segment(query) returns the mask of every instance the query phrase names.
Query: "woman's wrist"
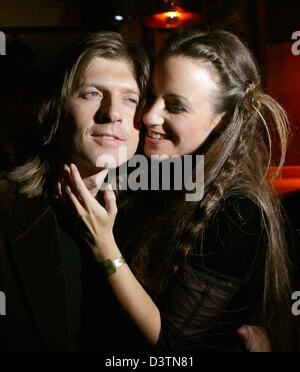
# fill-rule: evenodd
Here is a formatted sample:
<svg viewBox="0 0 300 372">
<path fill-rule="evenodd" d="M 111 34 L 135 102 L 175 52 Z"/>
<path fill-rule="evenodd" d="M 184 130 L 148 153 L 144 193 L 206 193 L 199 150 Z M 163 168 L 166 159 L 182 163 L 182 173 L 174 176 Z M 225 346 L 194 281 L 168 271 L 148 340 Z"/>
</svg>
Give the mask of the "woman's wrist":
<svg viewBox="0 0 300 372">
<path fill-rule="evenodd" d="M 116 243 L 114 238 L 113 233 L 112 233 L 97 240 L 96 239 L 94 246 L 92 250 L 93 250 L 94 255 L 97 262 L 102 263 L 109 259 L 113 260 L 118 258 L 122 255 Z"/>
</svg>

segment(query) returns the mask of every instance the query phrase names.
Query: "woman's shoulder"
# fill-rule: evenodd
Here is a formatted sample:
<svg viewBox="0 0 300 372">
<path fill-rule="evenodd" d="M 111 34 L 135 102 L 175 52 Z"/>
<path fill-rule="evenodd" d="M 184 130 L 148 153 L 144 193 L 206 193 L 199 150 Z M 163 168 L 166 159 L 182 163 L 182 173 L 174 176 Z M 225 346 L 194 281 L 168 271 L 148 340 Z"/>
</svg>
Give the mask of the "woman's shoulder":
<svg viewBox="0 0 300 372">
<path fill-rule="evenodd" d="M 202 263 L 209 269 L 242 280 L 248 280 L 255 266 L 264 261 L 264 257 L 267 244 L 267 239 L 263 213 L 261 208 L 256 200 L 250 196 L 244 194 L 232 193 L 224 197 L 218 209 L 212 218 L 204 234 L 202 248 Z"/>
<path fill-rule="evenodd" d="M 236 236 L 236 234 L 243 234 L 246 238 L 249 234 L 254 236 L 261 235 L 265 230 L 265 223 L 264 212 L 258 201 L 250 195 L 238 193 L 227 193 L 222 199 L 217 209 L 208 223 L 205 235 L 209 234 L 210 231 L 216 229 L 220 232 L 225 232 L 230 234 L 228 235 Z"/>
<path fill-rule="evenodd" d="M 261 207 L 258 201 L 252 196 L 245 194 L 236 192 L 236 193 L 231 192 L 225 195 L 221 201 L 220 206 L 212 219 L 212 223 L 214 220 L 229 214 L 234 217 L 241 221 L 249 222 L 252 220 L 255 222 L 261 221 L 263 217 L 263 212 Z"/>
</svg>

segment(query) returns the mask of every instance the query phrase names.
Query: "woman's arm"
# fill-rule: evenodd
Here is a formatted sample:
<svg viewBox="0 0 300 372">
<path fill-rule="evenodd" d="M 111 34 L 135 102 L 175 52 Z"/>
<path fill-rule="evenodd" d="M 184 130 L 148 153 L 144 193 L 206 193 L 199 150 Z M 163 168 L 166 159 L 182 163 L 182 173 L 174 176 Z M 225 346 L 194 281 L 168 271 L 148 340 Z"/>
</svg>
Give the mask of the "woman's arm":
<svg viewBox="0 0 300 372">
<path fill-rule="evenodd" d="M 150 344 L 155 345 L 159 338 L 161 325 L 160 312 L 150 297 L 134 276 L 128 265 L 123 265 L 117 269 L 116 273 L 108 277 L 108 280 L 119 302 L 140 330 L 146 339 Z M 111 250 L 111 254 L 103 256 L 101 255 L 97 258 L 96 254 L 95 256 L 96 260 L 101 263 L 103 258 L 107 256 L 107 259 L 116 257 L 117 258 L 121 256 L 118 246 L 114 245 Z"/>
<path fill-rule="evenodd" d="M 108 260 L 113 260 L 121 257 L 122 255 L 115 241 L 113 234 L 113 227 L 115 218 L 117 213 L 116 198 L 112 189 L 107 188 L 104 192 L 105 207 L 101 206 L 98 201 L 94 198 L 86 187 L 80 176 L 78 169 L 75 165 L 71 165 L 68 176 L 69 182 L 63 191 L 65 200 L 69 200 L 74 207 L 77 214 L 83 222 L 85 226 L 84 237 L 91 249 L 97 262 L 101 265 Z M 128 265 L 124 264 L 118 268 L 114 274 L 108 277 L 109 283 L 118 301 L 139 329 L 150 344 L 155 345 L 159 338 L 161 326 L 160 314 L 159 310 L 150 297 L 134 276 Z"/>
</svg>

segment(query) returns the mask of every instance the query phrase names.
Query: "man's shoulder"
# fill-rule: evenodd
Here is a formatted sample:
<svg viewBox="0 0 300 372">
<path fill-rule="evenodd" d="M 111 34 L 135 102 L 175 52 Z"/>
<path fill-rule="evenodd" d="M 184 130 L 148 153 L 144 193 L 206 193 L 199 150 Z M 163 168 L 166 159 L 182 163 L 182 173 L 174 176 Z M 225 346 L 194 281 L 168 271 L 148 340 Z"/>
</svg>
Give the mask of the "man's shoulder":
<svg viewBox="0 0 300 372">
<path fill-rule="evenodd" d="M 7 178 L 6 174 L 1 174 L 0 172 L 0 206 L 4 204 L 10 204 L 15 200 L 16 196 L 16 191 L 17 187 L 16 183 L 12 182 Z"/>
<path fill-rule="evenodd" d="M 16 184 L 10 181 L 5 173 L 0 173 L 0 196 L 11 195 L 9 194 L 14 194 L 16 189 Z"/>
<path fill-rule="evenodd" d="M 1 177 L 0 180 L 0 230 L 1 240 L 5 236 L 9 235 L 12 230 L 14 229 L 14 225 L 13 221 L 15 217 L 13 216 L 16 202 L 16 190 L 17 188 L 15 183 L 11 182 L 5 177 Z"/>
<path fill-rule="evenodd" d="M 10 231 L 14 231 L 14 226 L 23 226 L 23 228 L 28 228 L 44 214 L 50 207 L 49 201 L 44 194 L 36 197 L 29 197 L 21 192 L 20 191 L 17 183 L 10 181 L 8 177 L 4 176 L 0 178 L 0 235 L 6 235 Z"/>
</svg>

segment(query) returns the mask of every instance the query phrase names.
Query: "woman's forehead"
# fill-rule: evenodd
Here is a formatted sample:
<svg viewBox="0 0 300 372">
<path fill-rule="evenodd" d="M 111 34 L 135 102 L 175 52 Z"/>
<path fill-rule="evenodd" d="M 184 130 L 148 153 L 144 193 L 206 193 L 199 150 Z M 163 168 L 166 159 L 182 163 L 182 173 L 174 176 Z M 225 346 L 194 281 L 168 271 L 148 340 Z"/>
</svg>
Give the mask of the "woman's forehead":
<svg viewBox="0 0 300 372">
<path fill-rule="evenodd" d="M 198 93 L 200 89 L 207 89 L 211 90 L 216 88 L 216 78 L 212 76 L 214 75 L 206 61 L 196 60 L 180 56 L 171 56 L 155 65 L 152 82 L 155 88 L 171 90 L 172 93 L 180 95 L 182 91 L 190 95 L 192 95 L 194 91 Z"/>
</svg>

